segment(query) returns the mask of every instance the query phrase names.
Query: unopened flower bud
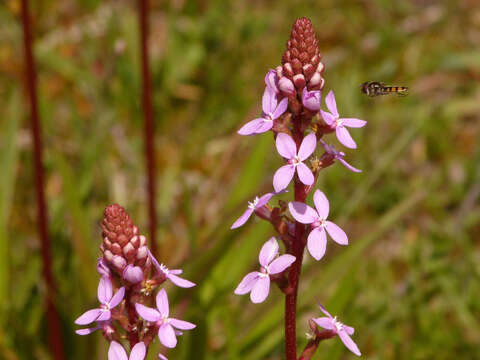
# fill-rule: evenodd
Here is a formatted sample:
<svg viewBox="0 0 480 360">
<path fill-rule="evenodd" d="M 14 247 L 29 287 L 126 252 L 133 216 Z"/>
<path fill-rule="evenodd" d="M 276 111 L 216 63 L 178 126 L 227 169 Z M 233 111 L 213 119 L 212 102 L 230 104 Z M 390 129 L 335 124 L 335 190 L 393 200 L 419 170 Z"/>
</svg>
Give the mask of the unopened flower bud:
<svg viewBox="0 0 480 360">
<path fill-rule="evenodd" d="M 294 85 L 292 81 L 286 77 L 282 77 L 279 81 L 279 87 L 281 91 L 289 95 L 290 95 L 294 94 L 295 90 Z"/>
</svg>

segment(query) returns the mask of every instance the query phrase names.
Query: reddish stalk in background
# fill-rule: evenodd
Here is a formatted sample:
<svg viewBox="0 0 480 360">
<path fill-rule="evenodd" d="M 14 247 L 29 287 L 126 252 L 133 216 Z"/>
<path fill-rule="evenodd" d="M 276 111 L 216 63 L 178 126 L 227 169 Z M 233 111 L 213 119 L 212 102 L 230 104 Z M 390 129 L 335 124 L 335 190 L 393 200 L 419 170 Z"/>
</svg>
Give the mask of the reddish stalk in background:
<svg viewBox="0 0 480 360">
<path fill-rule="evenodd" d="M 145 122 L 144 127 L 145 152 L 147 175 L 148 206 L 149 212 L 149 225 L 151 244 L 151 248 L 154 255 L 157 255 L 156 236 L 156 218 L 155 187 L 156 183 L 155 172 L 154 133 L 154 128 L 153 109 L 151 91 L 151 79 L 148 54 L 148 40 L 149 26 L 148 22 L 149 0 L 138 0 L 140 37 L 141 55 L 142 79 L 142 104 Z"/>
<path fill-rule="evenodd" d="M 47 300 L 47 307 L 46 311 L 48 326 L 48 335 L 50 350 L 54 359 L 58 360 L 65 359 L 63 347 L 61 326 L 58 312 L 54 303 L 54 299 L 56 288 L 51 267 L 52 260 L 50 248 L 50 241 L 48 235 L 47 210 L 44 189 L 44 172 L 42 164 L 42 147 L 41 128 L 39 120 L 36 86 L 36 71 L 32 48 L 32 31 L 28 0 L 22 0 L 21 5 L 22 25 L 23 23 L 25 57 L 26 71 L 26 86 L 30 103 L 31 119 L 31 128 L 34 150 L 34 168 L 35 184 L 37 203 L 37 211 L 38 229 L 41 245 L 41 252 L 43 263 L 43 268 L 42 273 L 46 287 Z"/>
</svg>

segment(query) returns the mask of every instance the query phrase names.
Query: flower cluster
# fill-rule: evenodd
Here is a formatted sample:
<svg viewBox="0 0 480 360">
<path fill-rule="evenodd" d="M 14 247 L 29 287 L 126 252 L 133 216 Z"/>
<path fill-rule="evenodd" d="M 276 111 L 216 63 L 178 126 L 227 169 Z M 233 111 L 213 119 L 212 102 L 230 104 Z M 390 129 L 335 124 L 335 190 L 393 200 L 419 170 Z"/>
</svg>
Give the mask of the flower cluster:
<svg viewBox="0 0 480 360">
<path fill-rule="evenodd" d="M 335 132 L 337 140 L 350 150 L 358 147 L 350 134 L 349 128 L 361 128 L 367 124 L 364 120 L 340 117 L 334 92 L 330 91 L 325 98 L 326 110 L 322 110 L 322 93 L 325 83 L 322 75 L 325 68 L 322 62 L 315 33 L 311 21 L 303 17 L 294 23 L 285 53 L 282 58 L 282 64 L 266 74 L 261 117 L 248 122 L 237 132 L 241 135 L 254 135 L 271 132 L 275 140 L 276 150 L 286 163 L 274 173 L 272 184 L 275 191 L 254 199 L 240 218 L 232 225 L 232 229 L 243 226 L 252 214 L 272 223 L 285 247 L 285 254 L 278 257 L 279 247 L 276 238 L 272 238 L 263 245 L 259 253 L 260 270 L 247 274 L 236 288 L 235 293 L 241 295 L 249 292 L 252 303 L 262 303 L 268 296 L 271 282 L 275 282 L 287 297 L 286 316 L 286 344 L 287 360 L 296 359 L 295 338 L 295 324 L 289 324 L 292 318 L 289 313 L 295 318 L 295 302 L 300 271 L 305 247 L 315 260 L 321 260 L 326 253 L 327 233 L 338 245 L 348 245 L 348 237 L 340 227 L 328 219 L 330 204 L 325 194 L 317 188 L 313 193 L 314 208 L 307 204 L 307 196 L 314 188 L 319 172 L 337 161 L 353 172 L 361 172 L 345 161 L 345 154 L 323 140 L 324 135 Z M 360 352 L 350 337 L 354 329 L 340 323 L 322 308 L 329 318 L 311 319 L 317 324 L 328 331 L 331 336 L 337 335 L 353 353 L 360 356 Z M 286 191 L 293 179 L 294 199 L 285 206 L 272 207 L 268 203 L 274 195 Z M 313 156 L 318 147 L 325 151 L 319 158 Z"/>
<path fill-rule="evenodd" d="M 88 325 L 92 323 L 96 323 L 95 327 L 79 329 L 75 332 L 80 335 L 86 335 L 98 330 L 102 330 L 103 335 L 110 343 L 108 354 L 108 360 L 141 360 L 145 358 L 148 347 L 158 334 L 159 341 L 166 347 L 173 348 L 177 345 L 177 336 L 182 335 L 182 330 L 192 330 L 196 326 L 189 322 L 170 317 L 169 303 L 166 291 L 162 287 L 155 296 L 156 309 L 146 306 L 153 303 L 155 291 L 167 280 L 180 287 L 187 288 L 194 287 L 194 283 L 180 277 L 182 270 L 176 269 L 169 270 L 166 266 L 157 261 L 146 245 L 146 238 L 138 233 L 138 228 L 134 225 L 127 212 L 120 206 L 115 204 L 107 207 L 102 221 L 103 241 L 100 247 L 103 255 L 97 262 L 97 270 L 100 276 L 97 295 L 100 306 L 87 311 L 75 320 L 75 324 L 80 325 Z M 121 341 L 123 337 L 127 339 L 131 349 L 129 357 Z M 162 354 L 157 354 L 160 359 L 168 359 Z"/>
</svg>

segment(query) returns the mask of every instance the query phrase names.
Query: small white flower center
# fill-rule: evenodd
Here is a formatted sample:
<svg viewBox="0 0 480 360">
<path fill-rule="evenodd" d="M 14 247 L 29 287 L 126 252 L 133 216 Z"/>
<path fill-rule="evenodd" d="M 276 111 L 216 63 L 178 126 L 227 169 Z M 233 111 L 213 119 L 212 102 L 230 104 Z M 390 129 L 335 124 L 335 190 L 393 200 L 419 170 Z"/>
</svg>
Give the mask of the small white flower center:
<svg viewBox="0 0 480 360">
<path fill-rule="evenodd" d="M 264 118 L 262 118 L 266 121 L 268 121 L 272 122 L 273 120 L 273 113 L 268 113 L 270 114 L 266 114 Z"/>
<path fill-rule="evenodd" d="M 259 276 L 262 277 L 268 277 L 269 275 L 269 271 L 268 266 L 265 267 L 261 266 L 260 272 Z"/>
<path fill-rule="evenodd" d="M 332 320 L 337 332 L 342 330 L 343 328 L 343 324 L 337 320 L 337 319 L 336 315 Z"/>
<path fill-rule="evenodd" d="M 313 228 L 321 227 L 325 228 L 326 224 L 326 219 L 324 219 L 318 218 L 318 219 L 314 221 L 311 225 Z"/>
<path fill-rule="evenodd" d="M 344 121 L 342 120 L 344 119 L 338 118 L 334 121 L 336 122 L 336 126 L 338 127 L 342 126 Z"/>
<path fill-rule="evenodd" d="M 160 264 L 160 270 L 166 275 L 170 274 L 169 273 L 169 270 L 164 264 Z"/>
<path fill-rule="evenodd" d="M 288 163 L 291 165 L 295 166 L 295 167 L 299 165 L 301 162 L 302 164 L 302 162 L 298 156 L 297 154 L 296 156 L 289 160 Z"/>
<path fill-rule="evenodd" d="M 249 202 L 248 203 L 248 208 L 253 209 L 255 209 L 259 201 L 258 195 L 253 201 Z"/>
</svg>

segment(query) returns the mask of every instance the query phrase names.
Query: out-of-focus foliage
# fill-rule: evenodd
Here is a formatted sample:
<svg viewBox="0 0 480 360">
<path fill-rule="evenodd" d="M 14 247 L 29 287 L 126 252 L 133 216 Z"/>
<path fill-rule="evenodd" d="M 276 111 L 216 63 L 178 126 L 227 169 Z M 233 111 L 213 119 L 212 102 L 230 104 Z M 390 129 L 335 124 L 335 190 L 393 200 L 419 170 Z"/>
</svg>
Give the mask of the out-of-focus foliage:
<svg viewBox="0 0 480 360">
<path fill-rule="evenodd" d="M 259 113 L 265 72 L 279 63 L 294 18 L 308 15 L 316 26 L 326 69 L 326 89 L 334 89 L 341 114 L 369 120 L 367 127 L 354 133 L 360 149 L 347 152 L 347 160 L 365 172 L 354 175 L 338 164 L 323 172 L 319 186 L 331 200 L 332 218 L 348 232 L 352 244 L 345 248 L 329 243 L 326 259 L 316 263 L 307 255 L 300 291 L 298 334 L 300 344 L 306 343 L 307 319 L 318 314 L 317 299 L 357 330 L 354 338 L 368 359 L 475 359 L 480 347 L 480 201 L 480 4 L 475 0 L 423 1 L 299 1 L 156 0 L 151 16 L 151 47 L 156 125 L 160 259 L 170 266 L 184 266 L 186 277 L 200 283 L 195 289 L 170 292 L 178 313 L 187 309 L 182 318 L 198 323 L 198 328 L 182 337 L 178 348 L 169 353 L 170 359 L 229 360 L 283 359 L 283 297 L 275 290 L 264 304 L 252 306 L 247 297 L 233 296 L 233 290 L 244 274 L 256 266 L 256 253 L 274 230 L 257 220 L 234 232 L 227 229 L 252 197 L 270 190 L 273 172 L 280 163 L 269 134 L 244 139 L 234 132 Z M 82 337 L 75 335 L 73 320 L 95 302 L 95 262 L 100 242 L 99 222 L 105 205 L 116 201 L 126 207 L 145 234 L 147 226 L 137 23 L 134 1 L 33 0 L 41 111 L 44 138 L 50 227 L 58 292 L 56 300 L 61 313 L 69 359 L 105 358 L 107 346 L 99 334 Z M 28 128 L 28 108 L 22 94 L 22 47 L 18 0 L 4 0 L 0 5 L 0 302 L 0 359 L 49 359 L 44 311 L 45 294 L 40 275 L 41 263 L 36 232 L 32 166 L 32 148 Z M 358 89 L 367 79 L 411 87 L 409 97 L 365 98 Z M 315 359 L 353 359 L 336 338 L 321 344 Z"/>
</svg>

